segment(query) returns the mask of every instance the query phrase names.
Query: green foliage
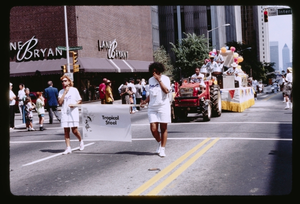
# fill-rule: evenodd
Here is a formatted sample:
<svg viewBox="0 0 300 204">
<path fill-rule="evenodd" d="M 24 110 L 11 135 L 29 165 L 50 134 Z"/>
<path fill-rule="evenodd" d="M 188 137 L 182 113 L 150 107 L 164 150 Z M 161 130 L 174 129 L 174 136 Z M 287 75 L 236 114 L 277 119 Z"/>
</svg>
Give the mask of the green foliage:
<svg viewBox="0 0 300 204">
<path fill-rule="evenodd" d="M 167 70 L 163 73 L 169 76 L 171 76 L 173 71 L 173 66 L 171 62 L 171 59 L 169 55 L 166 51 L 164 47 L 162 45 L 161 47 L 154 51 L 153 57 L 154 55 L 154 60 L 155 62 L 159 62 L 163 64 Z"/>
<path fill-rule="evenodd" d="M 175 68 L 173 71 L 173 76 L 175 80 L 179 80 L 181 75 L 183 77 L 188 77 L 195 73 L 194 72 L 194 71 L 196 67 L 200 68 L 203 64 L 205 59 L 208 58 L 209 48 L 208 50 L 207 43 L 207 38 L 203 35 L 198 36 L 194 33 L 184 33 L 185 37 L 185 38 L 182 39 L 182 42 L 175 45 L 171 42 L 169 43 L 173 46 L 172 50 L 175 54 L 176 60 L 175 64 Z"/>
</svg>

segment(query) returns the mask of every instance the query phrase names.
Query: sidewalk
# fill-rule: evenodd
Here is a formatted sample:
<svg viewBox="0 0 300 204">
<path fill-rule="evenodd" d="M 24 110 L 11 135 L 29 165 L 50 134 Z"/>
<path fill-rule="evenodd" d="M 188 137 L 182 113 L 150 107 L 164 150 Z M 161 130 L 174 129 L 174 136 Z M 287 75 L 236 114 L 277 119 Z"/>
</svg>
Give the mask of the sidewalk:
<svg viewBox="0 0 300 204">
<path fill-rule="evenodd" d="M 18 129 L 25 129 L 25 125 L 22 121 L 20 113 L 15 113 L 15 128 Z M 38 126 L 38 120 L 39 122 L 38 116 L 36 111 L 33 111 L 33 124 L 35 129 L 37 124 Z M 101 105 L 101 101 L 99 100 L 95 100 L 93 101 L 83 101 L 82 104 L 97 104 Z M 48 124 L 49 117 L 48 112 L 45 108 L 45 112 L 44 123 Z M 54 125 L 55 123 L 60 124 L 54 115 L 53 121 Z M 122 104 L 122 102 L 121 100 L 118 100 L 114 101 L 114 104 Z M 57 110 L 60 112 L 61 110 L 61 106 L 58 106 Z M 80 107 L 79 110 L 81 110 Z"/>
</svg>

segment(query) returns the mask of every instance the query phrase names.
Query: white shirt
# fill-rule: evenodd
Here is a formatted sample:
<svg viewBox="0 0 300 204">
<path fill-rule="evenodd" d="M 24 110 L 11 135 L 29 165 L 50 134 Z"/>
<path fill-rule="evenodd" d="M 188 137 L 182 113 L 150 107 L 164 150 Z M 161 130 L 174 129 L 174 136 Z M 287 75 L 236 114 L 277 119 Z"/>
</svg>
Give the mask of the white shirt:
<svg viewBox="0 0 300 204">
<path fill-rule="evenodd" d="M 65 95 L 63 105 L 62 103 L 61 116 L 61 122 L 79 122 L 79 112 L 78 107 L 74 107 L 74 108 L 69 107 L 69 104 L 76 104 L 79 100 L 83 100 L 82 99 L 77 89 L 78 88 L 72 87 L 71 86 L 67 94 Z M 59 91 L 58 98 L 61 98 L 65 90 L 63 89 Z"/>
<path fill-rule="evenodd" d="M 134 94 L 136 93 L 136 90 L 135 85 L 130 82 L 130 83 L 127 84 L 127 86 L 133 88 L 131 89 Z"/>
<path fill-rule="evenodd" d="M 44 105 L 44 101 L 42 101 L 39 97 L 36 101 L 36 110 L 39 115 L 41 114 L 45 114 Z"/>
<path fill-rule="evenodd" d="M 199 75 L 196 75 L 196 73 L 191 76 L 191 80 L 195 83 L 200 83 L 200 85 L 205 86 L 204 79 L 204 74 L 199 73 Z M 200 79 L 196 77 L 201 77 L 201 79 Z"/>
<path fill-rule="evenodd" d="M 16 97 L 16 95 L 12 92 L 14 91 L 10 90 L 9 98 Z M 10 104 L 8 105 L 12 106 L 15 105 L 16 102 L 14 98 L 13 100 L 10 100 Z"/>
<path fill-rule="evenodd" d="M 170 102 L 168 98 L 168 94 L 164 93 L 161 88 L 160 83 L 153 77 L 152 76 L 149 80 L 149 94 L 150 100 L 149 104 L 148 109 L 152 110 L 156 110 L 162 108 L 163 108 L 166 106 L 170 106 Z M 161 78 L 162 83 L 166 86 L 169 91 L 171 90 L 169 77 L 162 75 Z"/>
<path fill-rule="evenodd" d="M 18 93 L 19 105 L 23 105 L 23 99 L 25 96 L 25 90 L 23 87 L 23 89 L 18 91 Z"/>
<path fill-rule="evenodd" d="M 285 80 L 287 82 L 291 82 L 292 84 L 293 78 L 292 73 L 287 73 Z"/>
</svg>

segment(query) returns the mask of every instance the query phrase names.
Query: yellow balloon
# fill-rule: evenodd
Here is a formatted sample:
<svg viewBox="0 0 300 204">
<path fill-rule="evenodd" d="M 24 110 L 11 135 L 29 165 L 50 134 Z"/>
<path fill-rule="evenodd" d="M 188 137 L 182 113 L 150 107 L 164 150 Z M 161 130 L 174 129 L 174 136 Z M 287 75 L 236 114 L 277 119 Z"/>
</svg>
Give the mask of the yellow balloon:
<svg viewBox="0 0 300 204">
<path fill-rule="evenodd" d="M 241 62 L 243 62 L 243 57 L 238 57 L 237 61 L 240 63 Z"/>
<path fill-rule="evenodd" d="M 226 53 L 226 48 L 224 47 L 221 48 L 221 53 Z"/>
<path fill-rule="evenodd" d="M 238 57 L 238 53 L 235 52 L 233 55 L 234 58 L 237 58 Z"/>
</svg>

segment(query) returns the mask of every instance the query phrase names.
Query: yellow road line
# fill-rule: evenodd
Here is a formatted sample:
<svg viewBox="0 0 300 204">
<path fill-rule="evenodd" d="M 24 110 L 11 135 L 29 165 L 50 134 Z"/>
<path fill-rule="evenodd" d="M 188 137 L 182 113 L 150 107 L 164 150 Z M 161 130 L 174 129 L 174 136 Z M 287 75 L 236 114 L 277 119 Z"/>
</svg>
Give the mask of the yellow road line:
<svg viewBox="0 0 300 204">
<path fill-rule="evenodd" d="M 162 182 L 150 192 L 146 195 L 156 195 L 164 188 L 175 179 L 189 167 L 200 157 L 209 149 L 220 139 L 218 138 L 214 140 L 201 150 L 180 167 L 173 173 Z"/>
<path fill-rule="evenodd" d="M 139 195 L 142 193 L 154 184 L 173 169 L 187 158 L 201 147 L 211 139 L 209 138 L 207 138 L 186 153 L 168 166 L 153 177 L 131 193 L 128 195 Z"/>
<path fill-rule="evenodd" d="M 273 94 L 268 97 L 263 99 L 265 101 L 270 100 L 268 99 L 272 98 L 280 93 L 280 92 L 275 93 L 277 94 Z"/>
</svg>

